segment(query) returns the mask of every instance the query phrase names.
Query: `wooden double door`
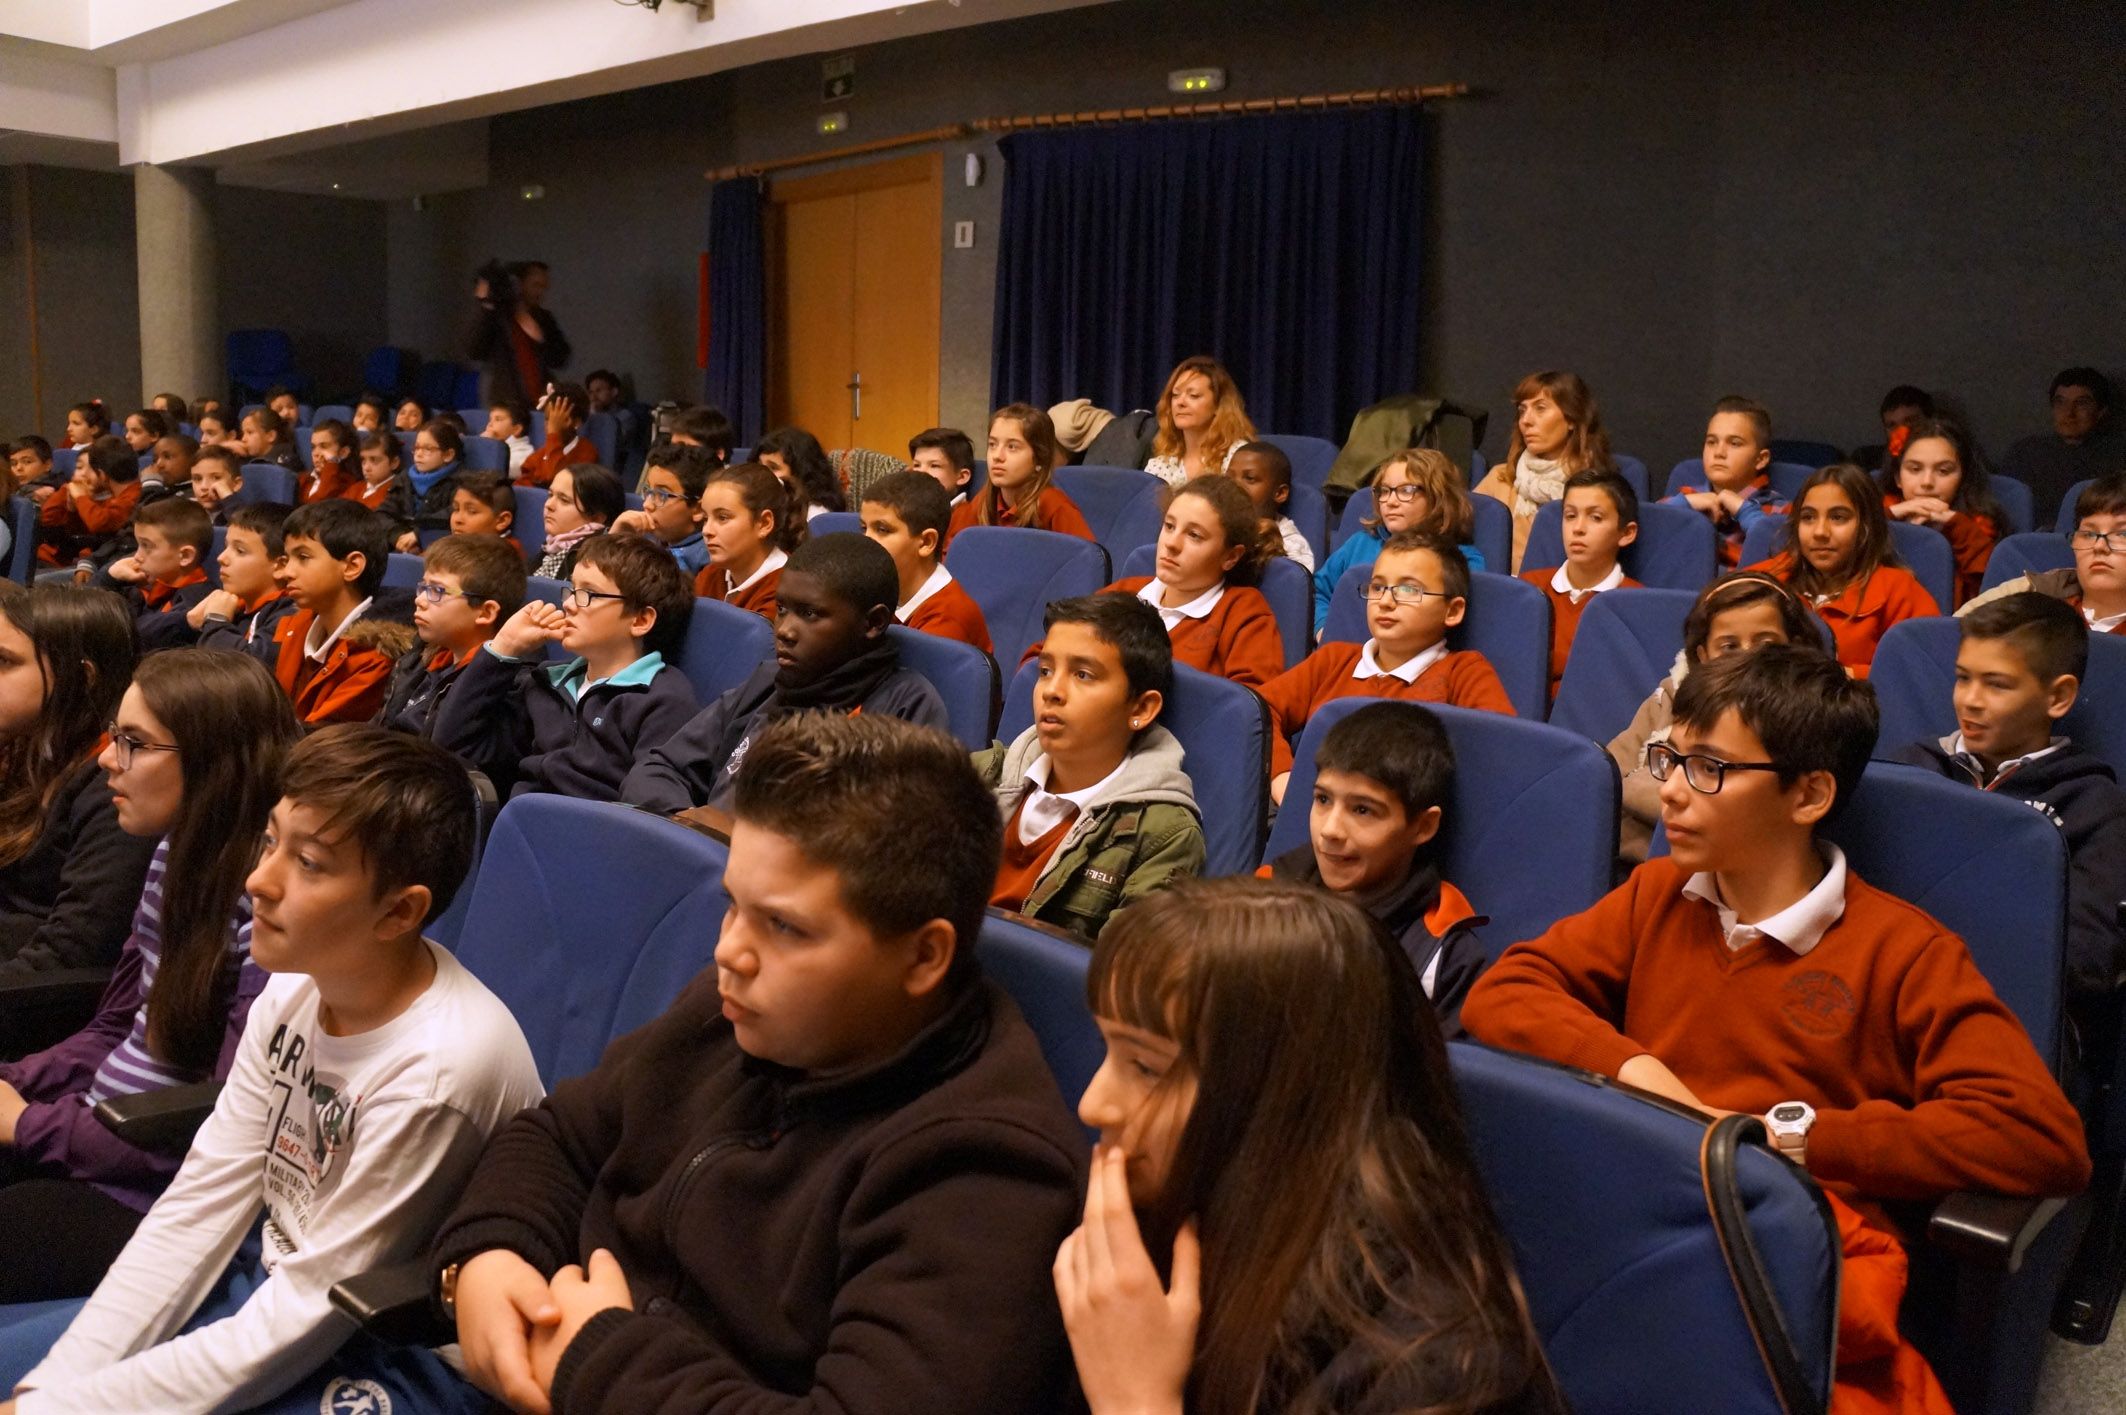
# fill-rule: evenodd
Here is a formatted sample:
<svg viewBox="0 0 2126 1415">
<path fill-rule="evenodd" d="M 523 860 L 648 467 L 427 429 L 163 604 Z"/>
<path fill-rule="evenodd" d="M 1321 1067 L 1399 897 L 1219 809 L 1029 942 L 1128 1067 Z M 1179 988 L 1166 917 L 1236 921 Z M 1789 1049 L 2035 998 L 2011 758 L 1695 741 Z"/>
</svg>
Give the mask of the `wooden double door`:
<svg viewBox="0 0 2126 1415">
<path fill-rule="evenodd" d="M 804 427 L 830 449 L 854 446 L 903 456 L 909 438 L 937 422 L 939 405 L 942 155 L 929 153 L 772 184 L 767 235 L 770 313 L 768 404 L 771 424 Z"/>
</svg>

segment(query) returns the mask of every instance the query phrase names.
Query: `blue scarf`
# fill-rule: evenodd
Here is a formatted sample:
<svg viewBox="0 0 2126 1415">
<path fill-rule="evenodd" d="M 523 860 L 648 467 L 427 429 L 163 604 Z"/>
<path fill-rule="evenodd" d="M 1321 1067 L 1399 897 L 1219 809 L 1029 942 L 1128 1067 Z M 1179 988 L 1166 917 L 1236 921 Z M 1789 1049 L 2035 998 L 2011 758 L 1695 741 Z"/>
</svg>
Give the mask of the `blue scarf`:
<svg viewBox="0 0 2126 1415">
<path fill-rule="evenodd" d="M 457 471 L 459 464 L 455 461 L 448 462 L 433 472 L 423 473 L 413 466 L 409 460 L 405 468 L 405 472 L 418 496 L 424 499 L 441 480 Z"/>
</svg>

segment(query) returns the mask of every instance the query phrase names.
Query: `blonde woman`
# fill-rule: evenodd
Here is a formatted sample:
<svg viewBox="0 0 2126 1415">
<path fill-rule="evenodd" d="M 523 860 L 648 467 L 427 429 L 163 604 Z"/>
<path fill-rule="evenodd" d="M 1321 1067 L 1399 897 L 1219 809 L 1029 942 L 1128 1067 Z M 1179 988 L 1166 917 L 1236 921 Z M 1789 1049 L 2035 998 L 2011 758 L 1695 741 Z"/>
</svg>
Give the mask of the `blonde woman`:
<svg viewBox="0 0 2126 1415">
<path fill-rule="evenodd" d="M 1255 440 L 1257 433 L 1246 412 L 1244 400 L 1227 369 L 1213 357 L 1198 356 L 1185 359 L 1170 376 L 1157 406 L 1158 431 L 1151 459 L 1144 469 L 1176 488 L 1203 474 L 1225 472 L 1232 455 L 1242 444 Z"/>
</svg>

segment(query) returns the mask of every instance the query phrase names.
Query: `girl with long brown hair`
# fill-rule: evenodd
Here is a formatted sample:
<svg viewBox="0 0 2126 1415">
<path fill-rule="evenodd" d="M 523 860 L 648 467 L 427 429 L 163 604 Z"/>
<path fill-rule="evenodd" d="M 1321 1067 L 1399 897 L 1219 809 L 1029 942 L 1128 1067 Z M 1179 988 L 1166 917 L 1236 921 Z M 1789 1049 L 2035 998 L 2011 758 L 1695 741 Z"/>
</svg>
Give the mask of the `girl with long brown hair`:
<svg viewBox="0 0 2126 1415">
<path fill-rule="evenodd" d="M 1258 436 L 1235 380 L 1218 360 L 1205 355 L 1184 359 L 1169 376 L 1156 409 L 1158 428 L 1151 458 L 1144 470 L 1177 487 L 1197 476 L 1225 472 L 1235 451 Z"/>
<path fill-rule="evenodd" d="M 1238 482 L 1214 472 L 1188 481 L 1169 501 L 1155 548 L 1155 575 L 1127 577 L 1105 588 L 1139 596 L 1159 612 L 1172 642 L 1173 661 L 1256 688 L 1285 670 L 1283 642 L 1273 609 L 1256 586 L 1274 546 L 1251 499 Z"/>
<path fill-rule="evenodd" d="M 8 1263 L 0 1264 L 0 1303 L 88 1296 L 177 1167 L 177 1157 L 135 1149 L 94 1119 L 95 1102 L 225 1076 L 264 974 L 249 961 L 250 905 L 244 887 L 268 813 L 277 799 L 281 762 L 301 733 L 289 701 L 261 663 L 238 652 L 190 648 L 143 660 L 118 707 L 101 755 L 121 829 L 157 843 L 128 938 L 92 1023 L 58 1045 L 0 1068 L 0 1231 L 9 1235 Z"/>
<path fill-rule="evenodd" d="M 108 591 L 59 585 L 28 588 L 0 580 L 0 975 L 111 964 L 124 941 L 154 845 L 121 830 L 104 776 L 95 761 L 102 733 L 133 674 L 137 653 L 133 617 L 122 599 Z"/>
<path fill-rule="evenodd" d="M 1792 503 L 1779 554 L 1751 568 L 1775 574 L 1802 596 L 1833 631 L 1838 661 L 1855 677 L 1866 677 L 1877 645 L 1888 628 L 1904 619 L 1939 615 L 1942 609 L 1903 564 L 1895 551 L 1880 485 L 1855 463 L 1838 463 L 1817 470 L 1803 484 Z"/>
<path fill-rule="evenodd" d="M 1512 570 L 1519 571 L 1529 527 L 1542 504 L 1562 498 L 1564 482 L 1577 472 L 1591 469 L 1614 470 L 1614 460 L 1592 389 L 1576 374 L 1564 371 L 1540 371 L 1524 377 L 1514 389 L 1515 422 L 1506 460 L 1490 470 L 1474 490 L 1503 502 L 1514 514 Z"/>
<path fill-rule="evenodd" d="M 988 471 L 985 486 L 956 508 L 948 528 L 947 543 L 968 526 L 1007 526 L 1046 530 L 1090 540 L 1097 539 L 1075 504 L 1051 483 L 1060 450 L 1049 414 L 1026 404 L 1011 404 L 999 409 L 992 417 L 987 447 Z"/>
<path fill-rule="evenodd" d="M 1328 1411 L 1549 1412 L 1562 1409 L 1463 1129 L 1440 1033 L 1408 959 L 1353 902 L 1285 882 L 1225 879 L 1181 882 L 1119 915 L 1096 945 L 1087 996 L 1108 1045 L 1107 1059 L 1080 1102 L 1080 1118 L 1099 1129 L 1082 1226 L 1064 1242 L 1053 1268 L 1081 1386 L 1093 1415 L 1145 1411 L 1217 1415 Z"/>
</svg>

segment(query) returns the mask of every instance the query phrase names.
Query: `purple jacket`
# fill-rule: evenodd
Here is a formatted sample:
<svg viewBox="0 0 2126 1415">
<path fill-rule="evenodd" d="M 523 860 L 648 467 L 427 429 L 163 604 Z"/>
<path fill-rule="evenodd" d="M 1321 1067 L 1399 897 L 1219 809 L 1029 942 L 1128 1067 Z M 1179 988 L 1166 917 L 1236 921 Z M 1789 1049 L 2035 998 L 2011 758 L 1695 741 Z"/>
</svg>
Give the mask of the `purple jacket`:
<svg viewBox="0 0 2126 1415">
<path fill-rule="evenodd" d="M 141 979 L 147 955 L 161 947 L 156 926 L 136 910 L 133 931 L 122 951 L 92 1021 L 69 1038 L 46 1050 L 0 1066 L 0 1080 L 12 1085 L 29 1103 L 17 1122 L 14 1149 L 19 1156 L 57 1175 L 88 1181 L 118 1201 L 145 1213 L 180 1166 L 181 1157 L 140 1150 L 119 1138 L 99 1122 L 84 1099 L 105 1059 L 125 1041 L 147 1001 Z M 211 1079 L 224 1079 L 229 1074 L 251 1005 L 269 977 L 248 958 L 250 902 L 242 896 L 234 924 L 242 955 L 223 1042 Z M 157 869 L 150 875 L 152 893 L 161 875 Z M 157 846 L 158 857 L 166 857 L 167 844 Z"/>
</svg>

